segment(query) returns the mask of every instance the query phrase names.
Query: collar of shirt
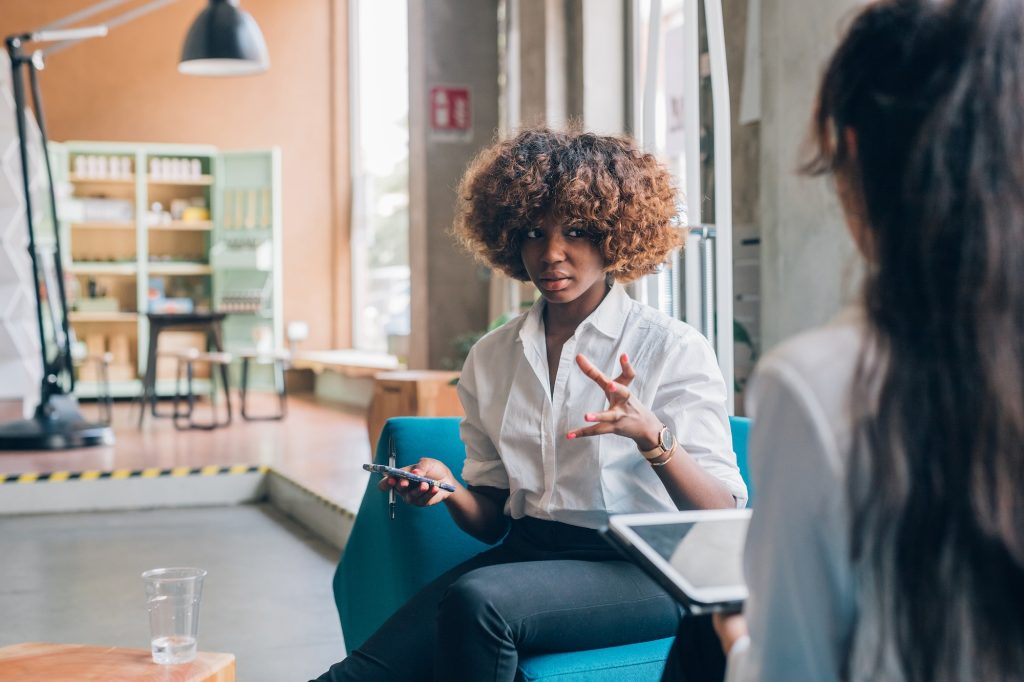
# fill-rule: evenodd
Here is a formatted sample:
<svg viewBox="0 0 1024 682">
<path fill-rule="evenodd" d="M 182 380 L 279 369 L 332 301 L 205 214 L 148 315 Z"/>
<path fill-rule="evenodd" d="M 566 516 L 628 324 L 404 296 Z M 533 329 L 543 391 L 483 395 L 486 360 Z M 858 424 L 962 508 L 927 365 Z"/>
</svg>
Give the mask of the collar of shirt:
<svg viewBox="0 0 1024 682">
<path fill-rule="evenodd" d="M 621 285 L 615 283 L 596 309 L 580 323 L 579 328 L 591 327 L 608 338 L 614 339 L 620 336 L 632 304 L 632 300 Z M 527 314 L 518 336 L 520 342 L 533 346 L 535 350 L 542 351 L 545 347 L 543 313 L 546 303 L 543 298 L 538 298 Z"/>
</svg>

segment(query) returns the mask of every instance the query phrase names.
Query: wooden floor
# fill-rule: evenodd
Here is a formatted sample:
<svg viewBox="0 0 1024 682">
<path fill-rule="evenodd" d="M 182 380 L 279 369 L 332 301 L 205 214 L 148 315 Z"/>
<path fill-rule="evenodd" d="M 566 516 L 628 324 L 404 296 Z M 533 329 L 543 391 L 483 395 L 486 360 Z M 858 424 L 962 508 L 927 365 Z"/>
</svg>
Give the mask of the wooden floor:
<svg viewBox="0 0 1024 682">
<path fill-rule="evenodd" d="M 287 417 L 281 421 L 250 422 L 242 420 L 236 412 L 232 426 L 212 431 L 177 431 L 169 419 L 147 417 L 141 430 L 137 428 L 137 404 L 122 401 L 115 405 L 113 424 L 116 441 L 113 446 L 51 452 L 0 452 L 0 473 L 9 474 L 100 470 L 219 466 L 241 464 L 269 466 L 336 504 L 354 511 L 363 493 L 367 477 L 360 465 L 369 461 L 370 451 L 364 413 L 332 404 L 318 403 L 310 396 L 290 396 Z M 252 413 L 272 411 L 276 406 L 273 396 L 253 394 Z M 84 403 L 82 409 L 87 419 L 96 418 L 96 404 Z"/>
</svg>

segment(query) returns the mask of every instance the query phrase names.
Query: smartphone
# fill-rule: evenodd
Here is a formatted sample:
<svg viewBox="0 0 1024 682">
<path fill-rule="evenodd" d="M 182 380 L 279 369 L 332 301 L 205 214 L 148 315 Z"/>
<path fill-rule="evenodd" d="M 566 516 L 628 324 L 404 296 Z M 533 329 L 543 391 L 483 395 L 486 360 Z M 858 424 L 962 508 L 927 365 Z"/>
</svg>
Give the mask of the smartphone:
<svg viewBox="0 0 1024 682">
<path fill-rule="evenodd" d="M 455 492 L 455 487 L 448 483 L 426 477 L 412 473 L 406 470 L 379 464 L 362 464 L 364 470 L 392 477 L 401 478 L 418 483 L 426 483 L 431 486 L 450 492 Z"/>
</svg>

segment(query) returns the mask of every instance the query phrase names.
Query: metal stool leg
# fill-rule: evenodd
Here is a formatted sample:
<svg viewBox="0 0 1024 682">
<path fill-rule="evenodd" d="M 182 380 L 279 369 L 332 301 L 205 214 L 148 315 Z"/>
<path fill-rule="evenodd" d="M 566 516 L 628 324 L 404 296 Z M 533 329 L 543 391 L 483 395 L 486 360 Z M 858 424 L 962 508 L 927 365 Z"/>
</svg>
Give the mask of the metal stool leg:
<svg viewBox="0 0 1024 682">
<path fill-rule="evenodd" d="M 195 396 L 193 390 L 193 360 L 189 359 L 187 363 L 188 389 L 188 410 L 180 416 L 187 417 L 187 424 L 178 428 L 185 429 L 213 430 L 230 425 L 232 420 L 232 409 L 230 393 L 230 384 L 226 377 L 226 373 L 222 373 L 222 381 L 225 401 L 226 417 L 222 422 L 218 417 L 217 398 L 217 381 L 214 363 L 210 364 L 211 372 L 209 400 L 210 400 L 211 422 L 203 423 L 196 420 L 194 414 L 194 408 Z"/>
<path fill-rule="evenodd" d="M 247 413 L 247 398 L 248 380 L 250 357 L 243 357 L 241 361 L 240 394 L 240 411 L 243 419 L 248 420 L 252 418 Z"/>
<path fill-rule="evenodd" d="M 247 410 L 247 390 L 249 365 L 250 357 L 243 357 L 241 378 L 242 384 L 241 395 L 242 405 L 241 409 L 242 417 L 249 421 L 263 421 L 282 420 L 286 415 L 286 390 L 284 374 L 284 360 L 276 359 L 272 361 L 271 367 L 274 377 L 274 383 L 279 402 L 279 409 L 277 413 L 264 416 L 252 416 Z"/>
<path fill-rule="evenodd" d="M 100 422 L 109 426 L 112 422 L 113 400 L 110 386 L 108 364 L 105 360 L 101 360 L 99 369 L 100 373 L 102 395 L 100 396 L 98 401 L 100 405 Z"/>
<path fill-rule="evenodd" d="M 279 408 L 279 412 L 278 419 L 283 419 L 287 413 L 287 392 L 285 378 L 285 364 L 284 360 L 275 360 L 274 366 L 275 374 L 275 383 L 278 384 Z"/>
<path fill-rule="evenodd" d="M 193 376 L 193 366 L 191 358 L 179 358 L 176 371 L 175 394 L 171 416 L 174 426 L 178 430 L 187 430 L 191 428 L 192 416 L 194 409 Z M 182 398 L 180 384 L 183 372 L 186 378 L 186 393 L 184 397 L 186 404 L 184 411 L 178 409 Z"/>
</svg>

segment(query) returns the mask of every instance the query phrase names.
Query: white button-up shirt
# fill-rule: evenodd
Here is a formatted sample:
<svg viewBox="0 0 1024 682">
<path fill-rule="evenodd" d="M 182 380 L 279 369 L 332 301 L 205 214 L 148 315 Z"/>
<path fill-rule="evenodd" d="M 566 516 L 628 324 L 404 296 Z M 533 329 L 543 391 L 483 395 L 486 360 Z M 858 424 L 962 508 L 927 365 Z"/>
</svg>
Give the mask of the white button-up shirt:
<svg viewBox="0 0 1024 682">
<path fill-rule="evenodd" d="M 620 285 L 615 285 L 595 311 L 582 323 L 561 350 L 554 389 L 550 388 L 543 318 L 544 300 L 539 300 L 530 311 L 485 336 L 470 351 L 457 388 L 466 416 L 460 428 L 467 455 L 461 476 L 470 485 L 495 487 L 510 490 L 505 512 L 513 518 L 528 516 L 591 528 L 604 526 L 609 514 L 676 510 L 675 505 L 663 484 L 631 439 L 612 434 L 568 440 L 567 432 L 587 425 L 583 414 L 604 410 L 607 404 L 603 390 L 577 367 L 574 357 L 581 352 L 609 377 L 615 378 L 621 370 L 618 357 L 627 353 L 637 375 L 628 389 L 667 425 L 687 454 L 727 486 L 741 508 L 748 497 L 732 448 L 726 406 L 726 387 L 711 346 L 697 330 L 650 307 L 633 301 Z"/>
</svg>

